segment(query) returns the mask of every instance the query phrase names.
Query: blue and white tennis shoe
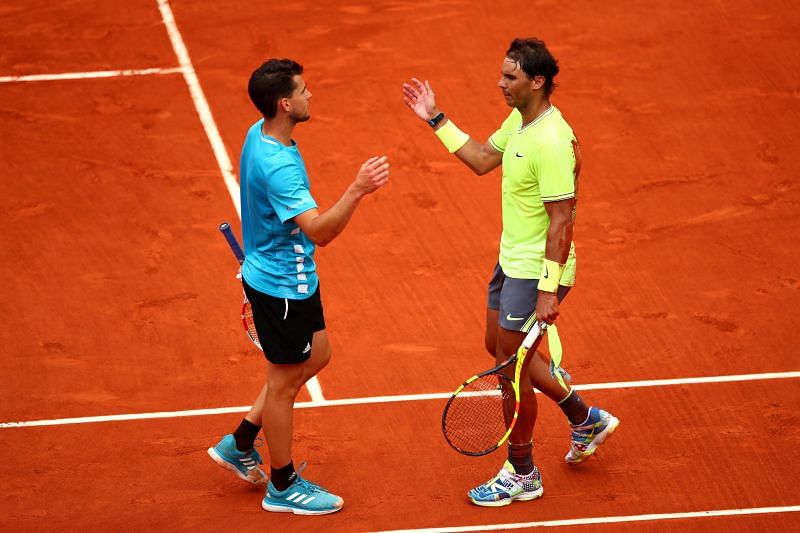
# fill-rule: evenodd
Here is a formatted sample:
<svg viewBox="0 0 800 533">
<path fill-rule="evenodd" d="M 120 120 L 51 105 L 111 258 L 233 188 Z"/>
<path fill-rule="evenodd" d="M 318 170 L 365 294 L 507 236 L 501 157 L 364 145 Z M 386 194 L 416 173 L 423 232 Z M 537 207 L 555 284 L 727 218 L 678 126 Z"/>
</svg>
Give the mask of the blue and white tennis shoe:
<svg viewBox="0 0 800 533">
<path fill-rule="evenodd" d="M 265 473 L 259 465 L 263 463 L 260 454 L 253 448 L 245 452 L 239 451 L 236 446 L 235 437 L 231 434 L 226 434 L 216 446 L 207 449 L 207 453 L 217 464 L 235 473 L 238 477 L 255 485 L 264 485 L 267 481 L 267 477 Z"/>
<path fill-rule="evenodd" d="M 343 505 L 343 499 L 318 485 L 301 477 L 300 473 L 304 468 L 305 462 L 297 469 L 295 481 L 285 491 L 278 491 L 270 480 L 268 484 L 265 496 L 262 501 L 262 508 L 267 511 L 276 512 L 289 512 L 301 515 L 317 515 L 333 513 L 339 511 Z"/>
</svg>

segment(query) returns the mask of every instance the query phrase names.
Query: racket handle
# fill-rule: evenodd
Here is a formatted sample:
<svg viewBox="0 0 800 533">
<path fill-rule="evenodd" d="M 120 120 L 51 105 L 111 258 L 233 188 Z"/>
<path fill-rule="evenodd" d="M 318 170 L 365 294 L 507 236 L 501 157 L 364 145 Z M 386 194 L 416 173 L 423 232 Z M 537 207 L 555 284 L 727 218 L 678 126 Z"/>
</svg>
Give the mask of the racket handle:
<svg viewBox="0 0 800 533">
<path fill-rule="evenodd" d="M 543 335 L 547 327 L 546 322 L 537 322 L 533 326 L 525 338 L 522 343 L 526 350 L 529 350 L 540 336 Z"/>
<path fill-rule="evenodd" d="M 219 229 L 222 233 L 236 258 L 240 265 L 243 263 L 245 258 L 244 253 L 232 230 L 230 226 L 227 222 L 220 223 Z"/>
</svg>

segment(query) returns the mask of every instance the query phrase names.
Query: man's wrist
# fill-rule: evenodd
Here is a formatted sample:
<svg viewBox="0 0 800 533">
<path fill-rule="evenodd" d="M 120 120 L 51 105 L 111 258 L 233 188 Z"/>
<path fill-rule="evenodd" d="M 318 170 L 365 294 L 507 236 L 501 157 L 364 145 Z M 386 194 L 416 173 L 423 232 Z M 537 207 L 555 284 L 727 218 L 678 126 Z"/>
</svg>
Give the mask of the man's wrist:
<svg viewBox="0 0 800 533">
<path fill-rule="evenodd" d="M 564 271 L 565 265 L 549 259 L 544 258 L 542 264 L 542 271 L 538 283 L 538 290 L 550 293 L 556 293 L 558 289 L 560 280 Z"/>
<path fill-rule="evenodd" d="M 435 134 L 450 153 L 455 153 L 469 141 L 469 135 L 461 131 L 452 121 L 448 119 L 433 130 Z"/>
<path fill-rule="evenodd" d="M 438 112 L 434 114 L 427 120 L 428 125 L 434 128 L 445 119 L 445 114 L 442 112 Z"/>
<path fill-rule="evenodd" d="M 348 188 L 346 192 L 353 200 L 357 202 L 360 201 L 363 197 L 367 195 L 368 193 L 365 187 L 361 186 L 354 182 Z"/>
</svg>

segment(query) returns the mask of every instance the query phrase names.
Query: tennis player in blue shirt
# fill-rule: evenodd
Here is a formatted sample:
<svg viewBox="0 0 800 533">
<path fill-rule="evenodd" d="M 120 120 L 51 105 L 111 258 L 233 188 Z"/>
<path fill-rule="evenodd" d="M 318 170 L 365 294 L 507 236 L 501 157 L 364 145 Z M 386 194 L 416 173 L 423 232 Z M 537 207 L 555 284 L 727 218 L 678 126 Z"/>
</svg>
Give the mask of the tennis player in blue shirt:
<svg viewBox="0 0 800 533">
<path fill-rule="evenodd" d="M 294 127 L 310 118 L 309 103 L 312 95 L 305 83 L 301 65 L 289 59 L 270 59 L 253 72 L 248 85 L 249 97 L 264 117 L 249 128 L 240 160 L 242 221 L 245 258 L 242 268 L 243 287 L 252 305 L 255 326 L 267 360 L 266 382 L 253 406 L 234 433 L 226 436 L 207 452 L 217 463 L 254 484 L 268 484 L 261 508 L 269 511 L 302 514 L 325 514 L 338 511 L 343 505 L 342 498 L 302 477 L 293 465 L 291 451 L 294 402 L 301 387 L 327 365 L 331 356 L 314 257 L 316 245 L 325 246 L 343 231 L 362 198 L 385 185 L 389 178 L 389 165 L 386 156 L 372 157 L 365 162 L 339 200 L 328 210 L 321 213 L 312 195 L 305 165 L 296 142 L 291 137 Z M 270 480 L 259 466 L 261 459 L 253 444 L 262 426 L 269 451 Z"/>
</svg>

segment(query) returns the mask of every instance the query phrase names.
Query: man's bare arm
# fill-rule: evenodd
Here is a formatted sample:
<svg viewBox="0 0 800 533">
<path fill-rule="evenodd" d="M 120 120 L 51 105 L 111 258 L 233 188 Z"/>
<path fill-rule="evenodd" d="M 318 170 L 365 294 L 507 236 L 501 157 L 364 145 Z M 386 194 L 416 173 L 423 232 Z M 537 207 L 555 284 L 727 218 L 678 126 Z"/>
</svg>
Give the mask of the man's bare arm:
<svg viewBox="0 0 800 533">
<path fill-rule="evenodd" d="M 560 264 L 566 263 L 573 237 L 573 211 L 575 199 L 570 199 L 553 202 L 545 202 L 544 206 L 550 219 L 550 225 L 548 229 L 545 252 L 545 257 L 554 261 Z"/>
<path fill-rule="evenodd" d="M 471 138 L 463 146 L 454 153 L 457 157 L 477 175 L 483 175 L 497 168 L 502 162 L 503 153 L 498 151 L 488 142 L 483 144 Z M 434 132 L 445 125 L 449 119 L 445 118 L 443 122 L 437 125 Z"/>
<path fill-rule="evenodd" d="M 327 245 L 343 231 L 362 198 L 386 184 L 389 178 L 389 166 L 386 156 L 369 158 L 361 167 L 353 183 L 347 188 L 342 196 L 332 207 L 321 213 L 315 207 L 293 218 L 306 236 L 316 244 L 323 247 Z"/>
<path fill-rule="evenodd" d="M 550 225 L 548 229 L 545 250 L 545 258 L 561 265 L 565 264 L 568 258 L 573 236 L 573 210 L 575 198 L 553 202 L 545 202 L 544 206 L 550 219 Z M 535 314 L 538 318 L 550 324 L 559 316 L 559 304 L 556 291 L 550 292 L 539 289 Z M 540 279 L 540 284 L 544 281 Z"/>
</svg>

